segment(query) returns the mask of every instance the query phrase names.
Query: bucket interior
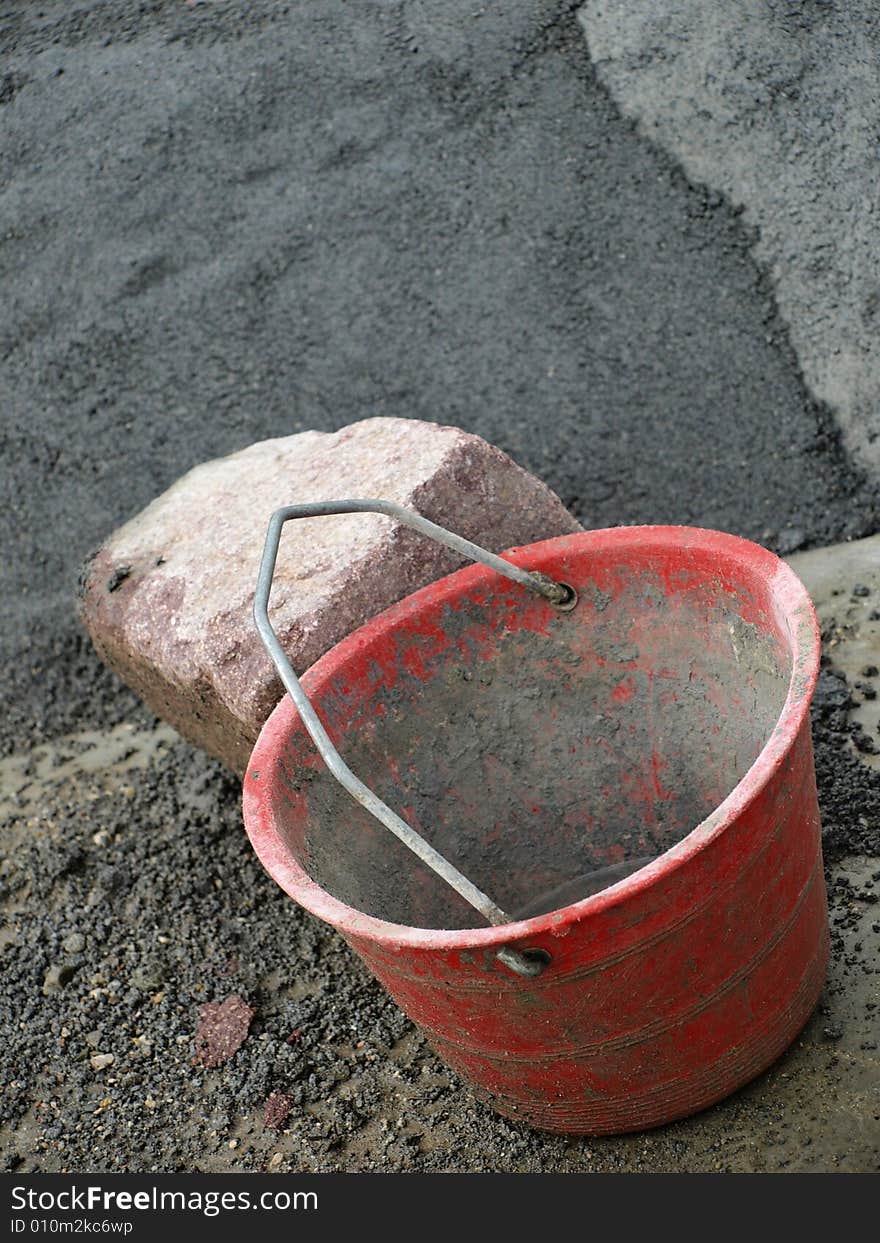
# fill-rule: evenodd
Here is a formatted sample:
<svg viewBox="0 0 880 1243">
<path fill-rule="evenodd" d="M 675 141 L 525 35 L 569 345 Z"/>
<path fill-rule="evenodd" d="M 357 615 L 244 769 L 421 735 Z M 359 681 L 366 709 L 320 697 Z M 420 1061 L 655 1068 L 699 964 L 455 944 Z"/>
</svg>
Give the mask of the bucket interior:
<svg viewBox="0 0 880 1243">
<path fill-rule="evenodd" d="M 548 571 L 576 586 L 581 600 L 573 613 L 558 614 L 520 589 L 476 586 L 400 610 L 393 625 L 348 648 L 342 663 L 325 656 L 311 681 L 314 702 L 346 762 L 366 784 L 514 918 L 558 909 L 612 884 L 680 841 L 724 800 L 757 758 L 780 716 L 792 674 L 793 640 L 766 578 L 733 556 L 697 548 L 670 558 L 669 547 L 645 544 L 567 557 Z M 452 929 L 484 926 L 484 920 L 351 798 L 328 774 L 293 713 L 296 726 L 285 742 L 273 813 L 287 846 L 307 873 L 334 897 L 367 914 L 409 926 Z"/>
</svg>

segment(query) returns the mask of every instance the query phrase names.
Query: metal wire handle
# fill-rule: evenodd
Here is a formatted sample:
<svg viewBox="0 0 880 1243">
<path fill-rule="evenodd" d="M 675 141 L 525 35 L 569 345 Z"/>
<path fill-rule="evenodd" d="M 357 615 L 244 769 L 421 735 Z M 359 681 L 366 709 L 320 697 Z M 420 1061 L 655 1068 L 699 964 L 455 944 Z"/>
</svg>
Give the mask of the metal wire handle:
<svg viewBox="0 0 880 1243">
<path fill-rule="evenodd" d="M 524 570 L 413 512 L 389 501 L 378 499 L 351 499 L 284 506 L 271 515 L 258 577 L 253 610 L 257 630 L 311 738 L 332 775 L 354 799 L 402 841 L 427 866 L 495 927 L 514 920 L 358 779 L 338 753 L 293 670 L 268 617 L 268 606 L 282 528 L 288 520 L 342 514 L 373 512 L 386 515 L 540 595 L 560 611 L 570 611 L 578 601 L 573 588 L 539 573 Z M 541 974 L 550 958 L 542 951 L 524 952 L 502 947 L 496 957 L 516 973 L 530 978 Z"/>
</svg>

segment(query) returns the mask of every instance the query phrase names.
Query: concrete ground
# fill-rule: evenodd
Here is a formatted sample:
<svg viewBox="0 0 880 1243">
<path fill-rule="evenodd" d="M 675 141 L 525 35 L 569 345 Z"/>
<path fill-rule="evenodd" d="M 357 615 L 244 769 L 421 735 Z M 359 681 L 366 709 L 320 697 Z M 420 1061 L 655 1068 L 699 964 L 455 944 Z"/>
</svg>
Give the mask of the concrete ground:
<svg viewBox="0 0 880 1243">
<path fill-rule="evenodd" d="M 0 1151 L 8 1169 L 868 1170 L 878 1168 L 877 983 L 880 780 L 876 765 L 876 685 L 877 542 L 880 514 L 870 426 L 858 414 L 874 370 L 863 361 L 863 276 L 862 216 L 849 248 L 836 246 L 816 309 L 785 229 L 767 231 L 767 201 L 691 166 L 676 144 L 687 118 L 664 119 L 682 64 L 645 91 L 638 85 L 646 57 L 630 48 L 629 8 L 586 6 L 587 38 L 570 3 L 518 0 L 491 7 L 406 0 L 371 5 L 155 0 L 133 7 L 116 0 L 12 0 L 0 9 L 0 363 L 3 384 L 1 537 L 8 553 L 0 566 L 0 845 L 0 1029 Z M 374 412 L 455 422 L 496 442 L 549 482 L 587 525 L 674 520 L 721 527 L 797 553 L 822 613 L 826 659 L 813 722 L 835 943 L 824 1004 L 791 1051 L 759 1081 L 704 1115 L 646 1135 L 599 1141 L 547 1138 L 492 1117 L 442 1066 L 334 935 L 295 910 L 258 868 L 243 836 L 236 783 L 154 720 L 101 667 L 75 624 L 72 602 L 78 566 L 90 547 L 196 461 L 305 426 L 329 430 Z M 193 1064 L 200 1004 L 241 995 L 255 1012 L 240 1051 L 215 1070 Z M 849 371 L 824 365 L 810 316 L 837 307 L 855 335 Z M 804 82 L 819 74 L 827 31 L 802 31 Z M 265 1128 L 265 1103 L 274 1091 L 291 1108 L 279 1129 Z M 837 56 L 868 38 L 854 22 L 836 37 Z M 676 26 L 656 29 L 652 43 L 670 64 Z M 822 247 L 822 204 L 808 212 L 810 246 Z M 753 117 L 756 147 L 740 153 L 761 162 L 769 137 Z M 853 135 L 848 176 L 862 176 L 860 134 Z M 857 374 L 850 395 L 816 379 Z M 635 101 L 649 101 L 659 124 L 655 138 Z"/>
</svg>

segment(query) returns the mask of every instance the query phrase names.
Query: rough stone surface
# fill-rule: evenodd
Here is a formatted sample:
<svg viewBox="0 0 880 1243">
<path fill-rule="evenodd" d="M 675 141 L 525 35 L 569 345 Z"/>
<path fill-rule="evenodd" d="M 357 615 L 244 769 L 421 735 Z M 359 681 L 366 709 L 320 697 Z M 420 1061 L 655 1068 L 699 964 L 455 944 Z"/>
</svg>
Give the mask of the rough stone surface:
<svg viewBox="0 0 880 1243">
<path fill-rule="evenodd" d="M 255 1012 L 239 995 L 230 995 L 221 1003 L 205 1003 L 200 1008 L 200 1017 L 195 1039 L 196 1061 L 209 1068 L 214 1068 L 229 1060 L 238 1050 L 246 1040 Z"/>
<path fill-rule="evenodd" d="M 359 422 L 335 434 L 307 432 L 254 445 L 234 455 L 198 466 L 106 541 L 85 566 L 81 602 L 83 619 L 100 654 L 118 675 L 185 736 L 241 773 L 263 721 L 284 690 L 255 632 L 251 614 L 256 576 L 269 517 L 278 506 L 297 501 L 373 496 L 395 501 L 494 551 L 581 529 L 553 493 L 494 446 L 461 430 L 413 420 L 378 418 Z M 378 514 L 300 520 L 285 526 L 273 584 L 271 619 L 299 673 L 353 629 L 408 593 L 465 563 L 459 556 Z"/>
<path fill-rule="evenodd" d="M 295 1103 L 292 1096 L 284 1092 L 272 1091 L 266 1100 L 264 1107 L 264 1119 L 263 1124 L 265 1129 L 282 1129 Z"/>
<path fill-rule="evenodd" d="M 771 274 L 779 307 L 811 390 L 838 414 L 848 445 L 865 466 L 880 469 L 880 352 L 876 347 L 880 315 L 880 217 L 877 194 L 880 99 L 877 70 L 880 53 L 880 8 L 872 4 L 791 3 L 787 0 L 748 0 L 732 5 L 686 0 L 589 0 L 580 12 L 594 66 L 624 112 L 680 162 L 689 176 L 722 192 L 745 210 L 746 221 L 757 228 L 755 255 Z"/>
</svg>

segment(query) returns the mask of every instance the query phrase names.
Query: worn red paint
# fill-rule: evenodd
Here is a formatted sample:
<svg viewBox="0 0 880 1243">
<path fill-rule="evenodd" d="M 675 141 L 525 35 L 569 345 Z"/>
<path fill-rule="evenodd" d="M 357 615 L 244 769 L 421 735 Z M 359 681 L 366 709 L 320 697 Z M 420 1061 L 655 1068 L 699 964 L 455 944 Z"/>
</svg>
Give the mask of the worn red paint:
<svg viewBox="0 0 880 1243">
<path fill-rule="evenodd" d="M 633 682 L 627 678 L 618 683 L 612 693 L 612 698 L 619 703 L 624 703 L 629 701 L 633 696 L 635 692 L 635 688 Z"/>
<path fill-rule="evenodd" d="M 818 670 L 818 634 L 810 599 L 791 571 L 769 552 L 731 536 L 685 528 L 655 527 L 589 532 L 515 550 L 509 560 L 574 584 L 582 595 L 574 624 L 596 627 L 609 600 L 650 568 L 671 617 L 686 620 L 688 599 L 701 591 L 723 610 L 735 600 L 739 617 L 768 635 L 785 657 L 788 681 L 781 713 L 749 770 L 700 824 L 646 867 L 602 892 L 551 913 L 497 928 L 438 929 L 387 922 L 339 900 L 309 876 L 309 835 L 319 831 L 304 783 L 290 777 L 322 769 L 290 701 L 282 700 L 262 731 L 244 785 L 244 820 L 254 848 L 271 876 L 300 904 L 337 928 L 447 1061 L 497 1110 L 538 1127 L 561 1132 L 603 1134 L 649 1127 L 694 1112 L 729 1094 L 769 1065 L 795 1037 L 816 1003 L 828 962 L 828 928 L 808 709 Z M 344 730 L 335 696 L 345 692 L 348 727 L 368 729 L 377 691 L 366 670 L 377 665 L 386 681 L 435 677 L 436 664 L 401 663 L 400 639 L 413 632 L 431 636 L 431 646 L 489 671 L 513 608 L 519 625 L 538 634 L 555 625 L 552 609 L 476 566 L 431 585 L 388 610 L 322 657 L 302 682 L 338 739 Z M 624 637 L 636 647 L 607 657 L 635 688 L 636 678 L 669 679 L 669 694 L 650 701 L 660 720 L 689 692 L 687 677 L 659 651 L 649 660 L 651 601 Z M 645 755 L 644 776 L 623 775 L 617 796 L 632 803 L 650 829 L 675 791 L 662 730 Z M 495 952 L 503 945 L 544 948 L 553 961 L 537 980 L 519 979 L 496 961 Z M 497 627 L 472 622 L 465 635 L 444 636 L 442 618 L 460 614 L 467 600 L 492 606 Z M 741 691 L 726 701 L 704 688 L 704 711 L 732 711 Z M 589 810 L 565 818 L 588 834 L 599 828 Z M 592 742 L 609 761 L 623 744 L 597 736 Z M 493 850 L 504 847 L 504 824 L 486 830 Z M 623 852 L 615 845 L 606 852 L 610 862 Z M 706 716 L 704 738 L 717 728 Z M 637 698 L 612 710 L 625 713 Z"/>
</svg>

